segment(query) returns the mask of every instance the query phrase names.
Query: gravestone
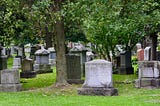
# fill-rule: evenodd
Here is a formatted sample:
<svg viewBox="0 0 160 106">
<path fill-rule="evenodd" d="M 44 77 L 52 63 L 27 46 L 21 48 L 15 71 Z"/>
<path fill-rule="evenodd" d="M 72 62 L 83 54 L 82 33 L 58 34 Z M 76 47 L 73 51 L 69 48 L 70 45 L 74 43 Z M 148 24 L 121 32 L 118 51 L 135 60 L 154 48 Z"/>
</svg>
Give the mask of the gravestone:
<svg viewBox="0 0 160 106">
<path fill-rule="evenodd" d="M 86 62 L 85 65 L 86 78 L 84 84 L 83 83 L 82 88 L 78 88 L 77 90 L 79 95 L 100 95 L 107 96 L 118 95 L 118 90 L 114 88 L 113 89 L 112 73 L 112 63 L 104 60 L 92 60 L 94 61 Z"/>
<path fill-rule="evenodd" d="M 19 71 L 16 69 L 10 69 L 12 70 L 5 69 L 7 70 L 2 70 L 1 73 L 1 81 L 0 88 L 0 92 L 16 92 L 21 90 L 22 88 L 22 84 L 20 84 L 20 80 Z"/>
<path fill-rule="evenodd" d="M 137 57 L 138 61 L 143 61 L 144 59 L 144 49 L 138 49 L 137 52 Z"/>
<path fill-rule="evenodd" d="M 135 82 L 135 87 L 140 88 L 160 88 L 160 62 L 158 61 L 139 61 L 138 63 L 138 67 L 139 71 L 138 78 Z"/>
<path fill-rule="evenodd" d="M 32 78 L 36 77 L 36 73 L 33 69 L 33 60 L 31 59 L 24 59 L 22 62 L 22 72 L 20 73 L 20 77 L 23 78 Z"/>
<path fill-rule="evenodd" d="M 71 84 L 74 83 L 74 84 L 78 84 L 83 83 L 83 80 L 81 80 L 81 69 L 80 56 L 78 55 L 74 55 L 69 54 L 67 55 L 66 56 L 67 71 L 67 82 Z"/>
<path fill-rule="evenodd" d="M 81 64 L 81 72 L 82 76 L 85 76 L 85 62 L 87 61 L 86 56 L 86 52 L 87 52 L 86 48 L 81 45 L 77 46 L 73 46 L 75 47 L 73 48 L 69 51 L 69 54 L 75 54 L 80 56 Z"/>
<path fill-rule="evenodd" d="M 22 61 L 21 63 L 21 58 L 16 58 L 16 56 L 13 60 L 13 67 L 11 68 L 16 69 L 21 69 L 21 65 Z"/>
<path fill-rule="evenodd" d="M 51 65 L 49 63 L 49 51 L 45 49 L 40 49 L 38 50 L 37 50 L 35 54 L 36 58 L 36 62 L 34 66 L 34 70 L 38 73 L 49 73 L 54 71 L 51 69 Z"/>
<path fill-rule="evenodd" d="M 144 50 L 144 60 L 148 60 L 147 61 L 151 60 L 151 47 L 146 47 Z M 156 54 L 155 53 L 155 55 L 156 55 Z"/>
<path fill-rule="evenodd" d="M 2 55 L 2 52 L 3 48 L 4 47 L 0 46 L 0 70 L 7 69 L 7 56 L 6 55 Z"/>
<path fill-rule="evenodd" d="M 120 63 L 119 74 L 134 74 L 134 72 L 131 61 L 131 52 L 127 51 L 125 52 L 120 54 Z"/>
<path fill-rule="evenodd" d="M 50 48 L 48 48 L 49 54 L 49 64 L 53 66 L 54 65 L 56 64 L 56 53 L 54 47 Z"/>
</svg>

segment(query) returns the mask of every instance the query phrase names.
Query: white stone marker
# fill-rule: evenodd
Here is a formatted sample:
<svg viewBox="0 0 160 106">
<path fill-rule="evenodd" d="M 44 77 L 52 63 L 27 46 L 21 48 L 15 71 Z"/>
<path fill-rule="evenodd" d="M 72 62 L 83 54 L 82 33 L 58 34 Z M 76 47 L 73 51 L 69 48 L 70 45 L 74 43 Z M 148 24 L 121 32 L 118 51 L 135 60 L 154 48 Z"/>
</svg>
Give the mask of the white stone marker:
<svg viewBox="0 0 160 106">
<path fill-rule="evenodd" d="M 85 63 L 86 78 L 84 83 L 82 87 L 78 89 L 78 94 L 85 95 L 102 95 L 107 96 L 118 95 L 118 90 L 114 88 L 113 89 L 112 73 L 112 63 L 104 60 L 102 60 L 98 59 L 100 60 L 95 60 L 88 62 Z"/>
</svg>

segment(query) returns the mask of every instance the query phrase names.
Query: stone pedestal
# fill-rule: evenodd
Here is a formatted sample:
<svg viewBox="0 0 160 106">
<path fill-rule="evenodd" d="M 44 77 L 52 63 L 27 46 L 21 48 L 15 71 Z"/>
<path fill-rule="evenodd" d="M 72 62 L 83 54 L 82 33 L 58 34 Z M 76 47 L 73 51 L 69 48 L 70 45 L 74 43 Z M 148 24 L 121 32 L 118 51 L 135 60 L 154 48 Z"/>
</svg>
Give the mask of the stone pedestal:
<svg viewBox="0 0 160 106">
<path fill-rule="evenodd" d="M 73 83 L 76 84 L 80 84 L 84 82 L 85 81 L 81 80 L 81 69 L 80 56 L 78 55 L 73 55 L 69 54 L 71 55 L 66 55 L 66 59 L 67 69 L 67 82 L 71 84 Z"/>
<path fill-rule="evenodd" d="M 23 78 L 32 78 L 36 77 L 36 73 L 37 72 L 33 71 L 33 60 L 31 59 L 24 59 L 22 63 L 22 72 L 20 73 L 20 77 Z"/>
<path fill-rule="evenodd" d="M 160 62 L 158 61 L 140 61 L 139 63 L 138 61 L 139 72 L 138 77 L 140 77 L 136 80 L 135 87 L 140 88 L 160 88 Z"/>
<path fill-rule="evenodd" d="M 51 69 L 51 65 L 49 63 L 49 51 L 44 49 L 39 49 L 41 50 L 37 50 L 35 54 L 36 56 L 36 62 L 34 66 L 34 71 L 36 71 L 38 73 L 48 73 L 53 72 L 53 69 Z"/>
<path fill-rule="evenodd" d="M 22 84 L 20 84 L 20 80 L 19 71 L 15 69 L 8 70 L 6 69 L 7 70 L 2 70 L 1 73 L 1 81 L 0 88 L 0 92 L 16 92 L 21 90 L 22 88 Z"/>
<path fill-rule="evenodd" d="M 86 78 L 84 83 L 82 87 L 83 88 L 78 88 L 77 91 L 78 89 L 78 94 L 83 95 L 100 95 L 107 96 L 118 95 L 118 90 L 113 87 L 112 76 L 112 63 L 104 60 L 92 60 L 94 61 L 86 62 L 85 66 Z"/>
</svg>

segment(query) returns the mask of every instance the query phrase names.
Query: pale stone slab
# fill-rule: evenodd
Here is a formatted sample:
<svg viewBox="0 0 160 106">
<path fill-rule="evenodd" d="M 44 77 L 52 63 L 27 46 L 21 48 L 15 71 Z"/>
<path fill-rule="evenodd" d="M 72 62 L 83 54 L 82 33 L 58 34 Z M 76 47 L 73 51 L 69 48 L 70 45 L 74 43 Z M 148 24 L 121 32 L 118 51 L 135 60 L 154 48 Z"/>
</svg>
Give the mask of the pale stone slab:
<svg viewBox="0 0 160 106">
<path fill-rule="evenodd" d="M 85 66 L 86 74 L 86 79 L 84 85 L 83 83 L 83 87 L 113 87 L 112 78 L 112 63 L 104 60 L 92 60 L 94 61 L 86 62 Z"/>
</svg>

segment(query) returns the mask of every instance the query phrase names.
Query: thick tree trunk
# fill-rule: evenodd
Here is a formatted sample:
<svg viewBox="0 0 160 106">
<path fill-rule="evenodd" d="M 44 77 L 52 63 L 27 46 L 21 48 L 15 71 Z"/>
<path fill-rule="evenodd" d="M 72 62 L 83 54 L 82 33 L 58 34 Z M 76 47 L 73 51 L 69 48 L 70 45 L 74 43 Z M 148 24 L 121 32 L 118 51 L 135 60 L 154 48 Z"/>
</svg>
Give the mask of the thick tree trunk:
<svg viewBox="0 0 160 106">
<path fill-rule="evenodd" d="M 45 28 L 46 36 L 45 37 L 46 49 L 49 49 L 47 48 L 52 47 L 52 34 L 53 33 L 49 32 L 47 25 Z"/>
<path fill-rule="evenodd" d="M 67 82 L 67 71 L 65 51 L 65 39 L 64 26 L 63 17 L 60 16 L 56 21 L 55 26 L 55 38 L 54 40 L 56 52 L 56 86 L 59 85 L 57 86 L 61 85 L 65 85 L 69 84 Z M 62 0 L 54 0 L 54 4 L 55 4 L 53 8 L 54 12 L 59 12 L 61 10 L 61 6 L 64 1 Z"/>
<path fill-rule="evenodd" d="M 55 37 L 56 42 L 55 40 L 56 48 L 56 76 L 57 74 L 56 80 L 56 84 L 60 85 L 64 85 L 67 84 L 67 79 L 66 64 L 65 49 L 65 40 L 64 27 L 63 22 L 62 20 L 58 20 L 55 25 L 55 35 L 56 39 Z"/>
<path fill-rule="evenodd" d="M 157 42 L 157 37 L 158 37 L 156 33 L 153 33 L 153 35 L 151 35 L 152 41 L 152 47 L 151 51 L 152 49 L 151 53 L 152 57 L 151 55 L 152 59 L 153 60 L 157 60 L 156 54 Z"/>
</svg>

